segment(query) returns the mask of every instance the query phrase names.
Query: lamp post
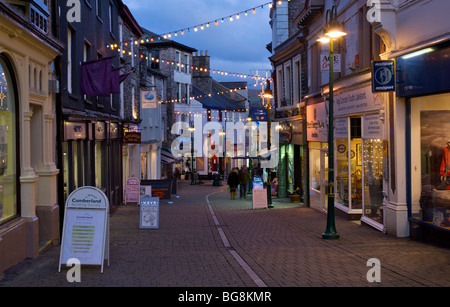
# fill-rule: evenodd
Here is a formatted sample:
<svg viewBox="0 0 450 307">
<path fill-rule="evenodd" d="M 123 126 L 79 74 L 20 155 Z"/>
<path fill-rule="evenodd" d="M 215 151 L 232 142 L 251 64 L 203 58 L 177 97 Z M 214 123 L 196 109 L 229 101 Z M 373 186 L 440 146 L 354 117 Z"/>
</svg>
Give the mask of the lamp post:
<svg viewBox="0 0 450 307">
<path fill-rule="evenodd" d="M 326 11 L 326 22 L 324 32 L 325 37 L 318 40 L 320 41 L 329 43 L 329 112 L 328 149 L 328 199 L 327 222 L 326 230 L 322 235 L 322 239 L 339 239 L 339 235 L 336 230 L 335 224 L 334 201 L 334 129 L 333 124 L 334 118 L 333 106 L 334 102 L 333 87 L 333 78 L 334 50 L 333 52 L 334 44 L 332 41 L 346 35 L 341 24 L 337 20 L 337 8 L 334 4 L 331 9 Z"/>
<path fill-rule="evenodd" d="M 270 114 L 271 108 L 270 99 L 274 97 L 270 88 L 270 80 L 267 80 L 267 85 L 263 95 L 267 100 L 268 121 L 267 130 L 268 143 L 267 146 L 269 154 L 269 158 L 271 159 L 271 153 L 270 155 L 271 145 L 271 118 Z M 267 194 L 268 202 L 268 208 L 273 208 L 271 193 L 271 168 L 267 168 L 267 172 L 268 178 L 267 176 L 268 190 Z"/>
<path fill-rule="evenodd" d="M 194 166 L 194 158 L 193 160 L 194 152 L 194 140 L 193 133 L 195 130 L 194 126 L 192 121 L 190 122 L 190 126 L 188 129 L 191 133 L 191 171 L 192 169 L 191 176 L 191 185 L 195 185 L 194 172 L 195 171 Z"/>
</svg>

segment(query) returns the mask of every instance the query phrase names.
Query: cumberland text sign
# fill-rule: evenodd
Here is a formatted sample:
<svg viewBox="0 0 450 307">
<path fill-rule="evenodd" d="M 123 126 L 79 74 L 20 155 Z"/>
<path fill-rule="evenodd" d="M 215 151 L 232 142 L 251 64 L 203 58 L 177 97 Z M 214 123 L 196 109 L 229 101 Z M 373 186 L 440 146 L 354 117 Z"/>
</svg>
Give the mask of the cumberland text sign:
<svg viewBox="0 0 450 307">
<path fill-rule="evenodd" d="M 60 255 L 59 272 L 61 269 L 61 263 L 67 263 L 71 259 L 78 259 L 81 265 L 100 265 L 102 273 L 104 260 L 109 259 L 109 202 L 105 194 L 99 188 L 86 186 L 79 188 L 70 194 L 66 202 Z"/>
</svg>

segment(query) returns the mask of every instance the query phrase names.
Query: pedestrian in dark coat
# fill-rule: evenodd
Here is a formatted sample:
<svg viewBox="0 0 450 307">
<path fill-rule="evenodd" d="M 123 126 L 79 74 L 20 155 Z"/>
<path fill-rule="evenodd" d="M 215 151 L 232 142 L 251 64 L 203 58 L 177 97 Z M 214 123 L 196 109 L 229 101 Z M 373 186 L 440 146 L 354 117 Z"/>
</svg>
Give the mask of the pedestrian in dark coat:
<svg viewBox="0 0 450 307">
<path fill-rule="evenodd" d="M 229 187 L 230 195 L 231 199 L 235 199 L 236 191 L 237 187 L 239 184 L 239 177 L 237 169 L 233 169 L 231 173 L 229 174 L 227 183 Z"/>
</svg>

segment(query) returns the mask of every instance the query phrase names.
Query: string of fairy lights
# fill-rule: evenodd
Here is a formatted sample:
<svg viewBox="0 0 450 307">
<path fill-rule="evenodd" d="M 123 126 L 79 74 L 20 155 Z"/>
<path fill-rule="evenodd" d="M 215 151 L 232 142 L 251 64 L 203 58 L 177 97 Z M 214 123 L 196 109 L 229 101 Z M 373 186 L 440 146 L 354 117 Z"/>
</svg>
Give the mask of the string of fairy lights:
<svg viewBox="0 0 450 307">
<path fill-rule="evenodd" d="M 272 1 L 239 12 L 192 26 L 179 29 L 151 37 L 138 39 L 133 41 L 123 41 L 106 44 L 108 49 L 115 50 L 124 55 L 132 56 L 150 61 L 157 64 L 176 66 L 182 69 L 188 68 L 192 71 L 208 72 L 208 68 L 190 65 L 172 60 L 163 59 L 139 52 L 134 52 L 134 46 L 140 47 L 142 44 L 166 40 L 179 35 L 185 35 L 185 33 L 196 32 L 202 31 L 212 26 L 210 25 L 218 26 L 227 21 L 232 22 L 241 18 L 241 16 L 248 16 L 254 14 L 259 10 L 262 11 L 267 6 L 272 9 L 273 3 Z M 217 69 L 209 68 L 209 72 L 215 74 L 246 79 L 249 78 L 258 82 L 265 82 L 271 79 L 257 75 L 246 74 Z M 279 6 L 285 1 L 290 2 L 290 0 L 278 0 L 277 2 Z M 142 50 L 139 47 L 138 50 Z"/>
<path fill-rule="evenodd" d="M 240 90 L 244 90 L 248 88 L 246 87 L 238 87 L 236 88 L 235 88 L 223 91 L 220 91 L 208 94 L 202 95 L 192 96 L 188 98 L 171 99 L 172 100 L 160 100 L 159 102 L 160 104 L 169 103 L 175 103 L 175 102 L 179 103 L 183 103 L 187 102 L 188 99 L 191 100 L 193 100 L 201 98 L 209 98 L 220 95 L 224 95 L 228 93 L 231 93 L 236 92 Z"/>
</svg>

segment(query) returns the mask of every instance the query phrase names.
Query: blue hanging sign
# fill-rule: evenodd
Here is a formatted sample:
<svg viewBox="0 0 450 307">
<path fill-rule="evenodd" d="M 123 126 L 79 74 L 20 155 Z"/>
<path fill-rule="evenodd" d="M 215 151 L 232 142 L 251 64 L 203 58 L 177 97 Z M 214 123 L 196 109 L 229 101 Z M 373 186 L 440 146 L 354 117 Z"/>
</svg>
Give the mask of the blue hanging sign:
<svg viewBox="0 0 450 307">
<path fill-rule="evenodd" d="M 381 61 L 372 61 L 372 93 L 383 92 L 395 92 L 396 88 L 395 61 L 390 60 L 385 60 Z"/>
</svg>

